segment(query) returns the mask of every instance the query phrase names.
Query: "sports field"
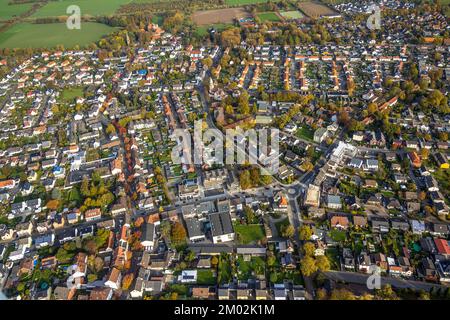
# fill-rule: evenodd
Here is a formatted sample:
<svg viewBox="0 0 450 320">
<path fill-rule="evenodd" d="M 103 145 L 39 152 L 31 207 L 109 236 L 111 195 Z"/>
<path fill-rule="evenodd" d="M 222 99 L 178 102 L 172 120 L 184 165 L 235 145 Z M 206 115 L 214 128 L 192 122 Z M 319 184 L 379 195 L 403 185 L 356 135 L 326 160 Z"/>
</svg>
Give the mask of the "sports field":
<svg viewBox="0 0 450 320">
<path fill-rule="evenodd" d="M 84 22 L 81 26 L 81 30 L 68 30 L 65 23 L 43 24 L 22 23 L 14 25 L 10 28 L 0 34 L 0 48 L 49 48 L 58 45 L 62 45 L 68 48 L 78 45 L 82 47 L 98 40 L 104 35 L 111 33 L 116 29 L 100 23 Z"/>
<path fill-rule="evenodd" d="M 9 5 L 10 0 L 0 0 L 0 20 L 7 20 L 26 12 L 31 9 L 32 5 L 31 3 Z"/>
<path fill-rule="evenodd" d="M 80 7 L 81 13 L 83 15 L 99 16 L 100 15 L 112 15 L 120 6 L 131 2 L 131 0 L 63 0 L 59 1 L 50 1 L 43 7 L 33 14 L 32 17 L 37 18 L 59 16 L 67 16 L 67 8 L 71 5 L 76 5 Z"/>
<path fill-rule="evenodd" d="M 231 6 L 238 5 L 247 5 L 251 4 L 264 3 L 269 1 L 267 0 L 226 0 L 226 4 L 229 5 L 233 5 Z"/>
<path fill-rule="evenodd" d="M 288 11 L 280 12 L 280 15 L 287 20 L 291 20 L 300 19 L 304 18 L 304 15 L 299 11 L 296 10 L 292 11 Z"/>
<path fill-rule="evenodd" d="M 263 22 L 267 21 L 271 21 L 275 22 L 277 21 L 281 21 L 280 17 L 275 13 L 273 12 L 262 12 L 257 14 L 258 18 Z"/>
</svg>

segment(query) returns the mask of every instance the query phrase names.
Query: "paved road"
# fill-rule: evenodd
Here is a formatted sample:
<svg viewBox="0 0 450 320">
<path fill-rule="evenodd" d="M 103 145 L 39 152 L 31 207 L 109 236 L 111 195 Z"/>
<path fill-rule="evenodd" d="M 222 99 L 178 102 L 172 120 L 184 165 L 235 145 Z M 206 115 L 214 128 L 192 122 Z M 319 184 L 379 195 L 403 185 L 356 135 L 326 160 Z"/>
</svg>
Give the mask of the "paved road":
<svg viewBox="0 0 450 320">
<path fill-rule="evenodd" d="M 381 276 L 381 286 L 389 284 L 393 287 L 398 288 L 409 288 L 417 290 L 423 290 L 428 291 L 434 288 L 447 288 L 446 286 L 442 285 L 419 281 L 407 280 L 391 277 Z M 367 282 L 367 280 L 370 275 L 353 272 L 337 271 L 330 271 L 323 274 L 329 279 L 337 281 L 343 281 L 348 283 L 352 283 L 365 285 Z"/>
</svg>

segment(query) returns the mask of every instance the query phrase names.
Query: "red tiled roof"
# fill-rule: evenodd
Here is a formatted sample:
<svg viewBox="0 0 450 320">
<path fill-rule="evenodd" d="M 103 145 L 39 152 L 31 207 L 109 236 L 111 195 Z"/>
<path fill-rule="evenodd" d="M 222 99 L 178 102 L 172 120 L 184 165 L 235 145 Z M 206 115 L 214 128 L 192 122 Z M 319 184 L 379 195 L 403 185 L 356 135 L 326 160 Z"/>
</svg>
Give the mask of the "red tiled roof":
<svg viewBox="0 0 450 320">
<path fill-rule="evenodd" d="M 447 240 L 441 239 L 435 239 L 434 241 L 438 250 L 439 253 L 442 254 L 450 255 L 450 247 Z"/>
</svg>

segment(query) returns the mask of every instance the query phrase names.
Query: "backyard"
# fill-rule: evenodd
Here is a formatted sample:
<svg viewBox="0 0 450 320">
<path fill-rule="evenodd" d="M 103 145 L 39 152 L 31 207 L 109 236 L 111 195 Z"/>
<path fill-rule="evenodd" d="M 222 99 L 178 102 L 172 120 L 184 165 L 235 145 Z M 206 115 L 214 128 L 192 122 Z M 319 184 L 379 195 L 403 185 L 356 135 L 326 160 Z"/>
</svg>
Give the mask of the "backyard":
<svg viewBox="0 0 450 320">
<path fill-rule="evenodd" d="M 260 240 L 264 239 L 265 236 L 264 231 L 262 225 L 256 224 L 248 225 L 240 224 L 236 223 L 234 227 L 235 227 L 235 231 L 237 235 L 238 241 L 243 244 L 249 244 L 254 243 Z"/>
<path fill-rule="evenodd" d="M 298 137 L 309 141 L 313 141 L 314 133 L 314 132 L 311 128 L 304 126 L 302 126 L 297 130 L 296 135 Z"/>
<path fill-rule="evenodd" d="M 243 257 L 239 256 L 237 260 L 238 275 L 238 279 L 241 280 L 246 280 L 250 278 L 254 275 L 264 275 L 265 271 L 265 266 L 266 268 L 265 261 L 260 257 L 252 257 L 250 261 L 245 261 Z"/>
<path fill-rule="evenodd" d="M 201 269 L 197 270 L 197 284 L 202 285 L 212 285 L 216 284 L 216 277 L 211 269 Z"/>
</svg>

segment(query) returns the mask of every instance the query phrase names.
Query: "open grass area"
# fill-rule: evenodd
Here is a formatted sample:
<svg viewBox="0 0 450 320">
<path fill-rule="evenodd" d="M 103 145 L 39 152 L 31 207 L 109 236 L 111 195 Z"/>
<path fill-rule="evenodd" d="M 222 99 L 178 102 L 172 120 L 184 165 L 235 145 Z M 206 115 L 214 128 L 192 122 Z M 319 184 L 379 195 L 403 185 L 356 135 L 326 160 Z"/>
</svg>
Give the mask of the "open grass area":
<svg viewBox="0 0 450 320">
<path fill-rule="evenodd" d="M 274 12 L 263 12 L 257 14 L 258 18 L 263 22 L 270 21 L 274 22 L 281 21 L 280 17 Z"/>
<path fill-rule="evenodd" d="M 196 33 L 201 36 L 204 36 L 208 34 L 208 30 L 211 28 L 215 28 L 217 31 L 221 31 L 225 29 L 230 26 L 232 25 L 230 24 L 212 24 L 212 25 L 205 26 L 207 25 L 202 26 L 198 26 L 196 30 Z"/>
<path fill-rule="evenodd" d="M 450 169 L 437 169 L 433 174 L 436 179 L 441 187 L 441 192 L 443 192 L 447 199 L 450 193 Z"/>
<path fill-rule="evenodd" d="M 11 5 L 9 4 L 10 0 L 0 0 L 0 20 L 7 20 L 24 13 L 30 10 L 32 6 L 32 3 L 18 4 Z"/>
<path fill-rule="evenodd" d="M 216 278 L 212 270 L 208 269 L 200 269 L 198 270 L 197 271 L 197 284 L 202 285 L 215 285 L 216 283 Z"/>
<path fill-rule="evenodd" d="M 265 237 L 264 230 L 262 225 L 247 225 L 235 224 L 235 232 L 237 233 L 238 241 L 243 244 L 248 244 L 256 242 L 263 239 Z"/>
<path fill-rule="evenodd" d="M 70 102 L 74 99 L 78 97 L 83 97 L 83 89 L 80 87 L 75 87 L 71 88 L 66 88 L 62 91 L 60 95 L 60 99 L 65 102 Z"/>
<path fill-rule="evenodd" d="M 68 48 L 78 45 L 82 47 L 99 40 L 103 36 L 115 31 L 116 29 L 100 23 L 87 22 L 82 24 L 81 30 L 69 30 L 64 23 L 42 24 L 20 23 L 13 26 L 0 34 L 0 47 L 7 48 L 50 48 L 58 45 L 62 45 Z"/>
<path fill-rule="evenodd" d="M 297 137 L 302 138 L 306 140 L 313 141 L 314 136 L 314 132 L 311 128 L 304 126 L 302 126 L 297 130 L 296 135 Z"/>
<path fill-rule="evenodd" d="M 264 275 L 266 265 L 264 260 L 260 257 L 252 257 L 250 261 L 245 261 L 242 256 L 239 256 L 237 260 L 238 275 L 238 279 L 241 280 L 245 280 L 249 279 L 253 275 Z"/>
<path fill-rule="evenodd" d="M 333 240 L 339 242 L 344 241 L 347 237 L 347 235 L 345 231 L 337 230 L 338 229 L 334 229 L 330 231 L 330 235 Z"/>
<path fill-rule="evenodd" d="M 218 270 L 218 280 L 219 284 L 228 283 L 232 278 L 232 270 L 230 260 L 229 262 L 230 257 L 225 255 L 221 255 L 219 259 Z"/>
<path fill-rule="evenodd" d="M 284 18 L 288 20 L 291 20 L 304 18 L 304 16 L 301 12 L 297 10 L 292 10 L 294 11 L 288 11 L 280 12 L 280 15 Z"/>
<path fill-rule="evenodd" d="M 61 0 L 59 1 L 50 1 L 44 6 L 32 15 L 33 18 L 37 18 L 59 16 L 64 16 L 68 15 L 66 11 L 70 5 L 76 5 L 80 7 L 81 13 L 83 15 L 98 16 L 105 15 L 112 15 L 120 6 L 131 2 L 131 0 Z"/>
<path fill-rule="evenodd" d="M 229 5 L 233 6 L 238 5 L 247 5 L 252 4 L 265 3 L 269 1 L 267 0 L 226 0 L 226 4 Z"/>
</svg>

